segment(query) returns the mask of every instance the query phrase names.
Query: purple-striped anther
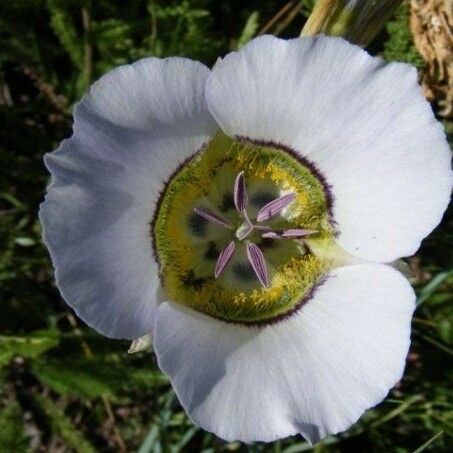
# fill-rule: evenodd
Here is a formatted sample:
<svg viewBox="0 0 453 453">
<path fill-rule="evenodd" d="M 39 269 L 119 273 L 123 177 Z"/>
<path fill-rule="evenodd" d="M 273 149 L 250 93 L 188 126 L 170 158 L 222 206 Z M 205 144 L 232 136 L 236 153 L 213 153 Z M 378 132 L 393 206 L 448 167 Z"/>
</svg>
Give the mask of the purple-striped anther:
<svg viewBox="0 0 453 453">
<path fill-rule="evenodd" d="M 264 206 L 258 213 L 257 217 L 257 221 L 260 222 L 268 220 L 281 212 L 285 208 L 295 199 L 296 195 L 295 193 L 289 193 L 271 201 Z"/>
<path fill-rule="evenodd" d="M 247 212 L 247 207 L 248 199 L 246 190 L 244 172 L 242 171 L 236 175 L 234 183 L 234 204 L 243 221 L 234 233 L 239 243 L 246 243 L 246 252 L 248 260 L 255 274 L 261 285 L 265 288 L 269 288 L 269 278 L 267 266 L 265 258 L 262 252 L 258 246 L 252 242 L 254 234 L 259 232 L 262 238 L 280 239 L 286 238 L 291 239 L 301 238 L 317 232 L 313 230 L 299 229 L 273 230 L 271 226 L 264 224 L 259 224 L 251 221 Z M 256 222 L 263 222 L 269 220 L 283 211 L 296 197 L 296 193 L 289 193 L 271 201 L 261 208 L 256 218 Z M 234 239 L 220 253 L 216 262 L 214 273 L 216 279 L 225 271 L 237 248 Z M 219 225 L 226 228 L 233 228 L 233 224 L 223 218 L 219 215 L 205 208 L 199 207 L 193 209 L 200 216 L 211 223 Z"/>
<path fill-rule="evenodd" d="M 257 245 L 251 242 L 247 242 L 247 256 L 250 263 L 257 277 L 261 284 L 265 288 L 269 288 L 269 280 L 266 262 L 263 254 Z"/>
<path fill-rule="evenodd" d="M 221 217 L 211 211 L 208 210 L 204 208 L 194 208 L 194 212 L 198 214 L 200 216 L 212 223 L 220 225 L 224 227 L 229 228 L 231 227 L 230 223 Z"/>
<path fill-rule="evenodd" d="M 301 238 L 318 232 L 314 230 L 300 229 L 287 229 L 289 230 L 277 231 L 272 231 L 266 232 L 261 235 L 264 238 L 276 239 L 289 238 Z"/>
<path fill-rule="evenodd" d="M 246 207 L 247 203 L 247 196 L 245 184 L 244 172 L 242 170 L 237 176 L 235 180 L 234 187 L 234 203 L 236 208 L 239 213 L 243 213 Z"/>
<path fill-rule="evenodd" d="M 229 245 L 221 252 L 217 260 L 214 273 L 216 279 L 217 278 L 222 274 L 222 273 L 231 259 L 234 253 L 235 249 L 235 242 L 231 241 Z"/>
</svg>

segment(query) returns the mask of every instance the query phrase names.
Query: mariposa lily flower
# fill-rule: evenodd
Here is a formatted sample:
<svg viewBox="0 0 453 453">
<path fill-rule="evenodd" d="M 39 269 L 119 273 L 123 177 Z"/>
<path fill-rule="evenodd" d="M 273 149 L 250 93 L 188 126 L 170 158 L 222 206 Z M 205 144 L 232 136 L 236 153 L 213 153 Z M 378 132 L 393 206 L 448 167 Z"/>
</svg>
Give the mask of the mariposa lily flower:
<svg viewBox="0 0 453 453">
<path fill-rule="evenodd" d="M 150 332 L 159 366 L 168 375 L 183 407 L 195 423 L 227 440 L 268 441 L 299 433 L 312 442 L 349 428 L 365 410 L 379 403 L 402 376 L 410 340 L 410 323 L 416 297 L 407 279 L 390 264 L 417 251 L 422 239 L 439 223 L 449 200 L 452 183 L 449 151 L 441 125 L 437 123 L 417 84 L 416 69 L 403 63 L 387 64 L 343 40 L 321 36 L 287 41 L 264 35 L 218 62 L 211 71 L 200 63 L 181 58 L 149 58 L 116 69 L 99 79 L 74 110 L 74 135 L 44 159 L 53 178 L 40 214 L 55 270 L 57 284 L 65 300 L 86 323 L 108 337 L 134 339 Z"/>
</svg>

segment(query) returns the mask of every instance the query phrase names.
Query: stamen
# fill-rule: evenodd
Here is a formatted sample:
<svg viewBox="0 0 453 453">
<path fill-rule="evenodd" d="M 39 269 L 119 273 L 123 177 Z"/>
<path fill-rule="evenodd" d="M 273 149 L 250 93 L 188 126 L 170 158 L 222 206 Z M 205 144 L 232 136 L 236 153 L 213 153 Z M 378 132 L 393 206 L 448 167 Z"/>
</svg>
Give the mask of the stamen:
<svg viewBox="0 0 453 453">
<path fill-rule="evenodd" d="M 247 242 L 247 256 L 250 263 L 257 277 L 261 284 L 265 288 L 269 288 L 269 281 L 266 263 L 264 256 L 258 246 L 251 242 Z"/>
<path fill-rule="evenodd" d="M 244 220 L 242 224 L 236 231 L 235 236 L 241 241 L 245 239 L 255 230 L 264 231 L 261 235 L 264 238 L 276 239 L 291 238 L 300 238 L 317 232 L 313 230 L 297 229 L 289 229 L 281 231 L 273 231 L 269 225 L 256 225 L 251 222 L 246 209 L 247 205 L 247 195 L 245 183 L 244 172 L 242 171 L 235 177 L 234 188 L 234 203 L 237 210 L 242 216 Z M 247 241 L 246 249 L 248 260 L 254 271 L 259 281 L 264 288 L 269 288 L 269 278 L 265 258 L 262 252 L 258 246 L 251 242 Z M 258 213 L 256 220 L 260 222 L 268 220 L 280 213 L 285 208 L 296 198 L 296 193 L 289 193 L 267 203 Z M 227 247 L 219 254 L 214 271 L 215 278 L 217 278 L 223 273 L 234 254 L 236 246 L 234 241 L 231 241 Z M 195 213 L 212 223 L 220 225 L 227 228 L 232 228 L 231 224 L 220 216 L 209 210 L 204 208 L 194 208 Z"/>
<path fill-rule="evenodd" d="M 289 238 L 299 238 L 307 236 L 318 232 L 314 230 L 296 229 L 287 229 L 289 230 L 279 231 L 270 231 L 262 234 L 263 239 L 264 238 L 276 239 Z"/>
<path fill-rule="evenodd" d="M 234 187 L 234 203 L 236 208 L 239 213 L 243 213 L 246 207 L 247 203 L 247 196 L 245 184 L 244 172 L 242 170 L 237 176 L 235 180 Z"/>
<path fill-rule="evenodd" d="M 234 253 L 235 249 L 235 244 L 233 240 L 220 254 L 217 260 L 217 261 L 214 273 L 216 279 L 220 276 L 220 275 L 225 269 L 227 265 L 231 259 Z"/>
<path fill-rule="evenodd" d="M 194 212 L 210 222 L 216 224 L 223 226 L 227 228 L 231 228 L 231 227 L 230 223 L 221 217 L 214 213 L 206 209 L 202 208 L 194 208 Z"/>
<path fill-rule="evenodd" d="M 268 220 L 278 214 L 286 207 L 295 199 L 296 195 L 295 193 L 289 193 L 267 203 L 264 207 L 259 210 L 257 217 L 257 221 L 260 222 Z"/>
</svg>

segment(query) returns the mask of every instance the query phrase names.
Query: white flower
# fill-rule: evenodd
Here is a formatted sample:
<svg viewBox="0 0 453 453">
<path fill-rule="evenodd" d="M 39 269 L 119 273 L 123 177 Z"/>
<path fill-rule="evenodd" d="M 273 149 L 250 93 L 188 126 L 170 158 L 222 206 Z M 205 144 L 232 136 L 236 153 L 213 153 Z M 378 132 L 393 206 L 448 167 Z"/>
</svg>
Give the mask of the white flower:
<svg viewBox="0 0 453 453">
<path fill-rule="evenodd" d="M 217 63 L 212 71 L 199 63 L 180 58 L 149 58 L 114 70 L 98 80 L 74 110 L 74 135 L 44 159 L 53 177 L 41 213 L 45 241 L 51 253 L 59 289 L 67 302 L 85 322 L 109 337 L 134 339 L 151 332 L 159 366 L 170 378 L 179 400 L 195 423 L 227 440 L 270 441 L 297 433 L 314 442 L 327 435 L 345 430 L 368 408 L 380 402 L 402 375 L 410 339 L 410 323 L 415 296 L 407 280 L 388 263 L 416 252 L 422 239 L 438 224 L 447 205 L 452 185 L 449 151 L 443 131 L 420 93 L 415 69 L 405 64 L 387 64 L 341 39 L 322 37 L 282 40 L 265 35 Z"/>
</svg>

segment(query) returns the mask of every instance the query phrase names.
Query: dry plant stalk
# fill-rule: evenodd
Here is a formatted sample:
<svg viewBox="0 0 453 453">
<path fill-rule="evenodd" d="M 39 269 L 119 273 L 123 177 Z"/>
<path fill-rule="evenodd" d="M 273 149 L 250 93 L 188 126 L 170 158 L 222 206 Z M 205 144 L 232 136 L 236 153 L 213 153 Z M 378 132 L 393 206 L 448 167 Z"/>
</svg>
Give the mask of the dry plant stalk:
<svg viewBox="0 0 453 453">
<path fill-rule="evenodd" d="M 453 0 L 410 0 L 410 25 L 416 47 L 424 59 L 427 65 L 421 79 L 424 94 L 429 101 L 437 103 L 439 115 L 449 119 L 453 119 Z"/>
<path fill-rule="evenodd" d="M 313 35 L 322 33 L 333 36 L 341 36 L 349 41 L 364 47 L 370 43 L 377 35 L 394 12 L 401 2 L 401 0 L 318 0 L 313 11 L 307 21 L 300 35 Z"/>
</svg>

